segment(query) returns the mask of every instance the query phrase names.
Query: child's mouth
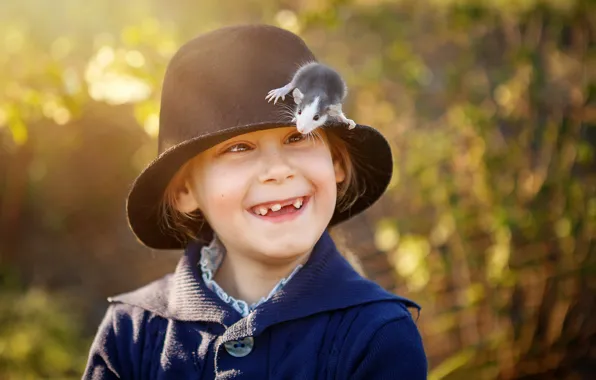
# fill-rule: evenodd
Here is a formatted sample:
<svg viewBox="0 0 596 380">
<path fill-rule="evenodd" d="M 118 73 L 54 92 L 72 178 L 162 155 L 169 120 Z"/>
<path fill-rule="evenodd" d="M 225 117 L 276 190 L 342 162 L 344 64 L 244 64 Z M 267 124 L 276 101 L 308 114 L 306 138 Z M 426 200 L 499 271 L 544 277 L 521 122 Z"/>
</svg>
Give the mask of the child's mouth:
<svg viewBox="0 0 596 380">
<path fill-rule="evenodd" d="M 279 222 L 291 220 L 301 214 L 308 203 L 310 196 L 299 197 L 290 199 L 283 201 L 277 201 L 258 205 L 250 208 L 250 212 L 258 218 L 274 222 Z"/>
</svg>

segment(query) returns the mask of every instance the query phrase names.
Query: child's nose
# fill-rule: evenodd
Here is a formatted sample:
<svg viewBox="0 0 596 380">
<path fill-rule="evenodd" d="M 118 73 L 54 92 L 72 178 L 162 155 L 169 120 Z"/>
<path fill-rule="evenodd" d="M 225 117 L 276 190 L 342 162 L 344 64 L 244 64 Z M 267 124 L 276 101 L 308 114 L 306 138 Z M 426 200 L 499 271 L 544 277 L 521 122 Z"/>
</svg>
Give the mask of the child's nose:
<svg viewBox="0 0 596 380">
<path fill-rule="evenodd" d="M 295 174 L 294 170 L 284 158 L 279 153 L 269 154 L 268 156 L 262 172 L 259 176 L 259 181 L 263 183 L 271 182 L 274 183 L 280 183 L 288 179 L 293 178 Z"/>
</svg>

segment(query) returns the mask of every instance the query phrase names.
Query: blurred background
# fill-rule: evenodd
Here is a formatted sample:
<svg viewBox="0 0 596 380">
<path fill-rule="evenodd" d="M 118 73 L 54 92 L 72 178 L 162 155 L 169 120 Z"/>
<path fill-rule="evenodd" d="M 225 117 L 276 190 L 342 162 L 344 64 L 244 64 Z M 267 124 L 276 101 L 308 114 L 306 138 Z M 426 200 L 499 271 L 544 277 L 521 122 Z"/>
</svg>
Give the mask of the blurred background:
<svg viewBox="0 0 596 380">
<path fill-rule="evenodd" d="M 433 379 L 596 379 L 596 2 L 591 0 L 234 0 L 202 1 L 128 0 L 4 0 L 0 2 L 0 379 L 80 379 L 92 338 L 107 306 L 106 297 L 136 288 L 173 270 L 181 252 L 154 252 L 140 245 L 129 230 L 125 218 L 125 196 L 134 178 L 156 154 L 160 89 L 167 61 L 182 43 L 201 33 L 229 24 L 263 22 L 281 26 L 302 36 L 320 60 L 338 69 L 347 81 L 351 92 L 345 107 L 350 118 L 380 129 L 393 144 L 396 170 L 387 195 L 368 212 L 344 224 L 334 233 L 359 259 L 366 274 L 386 288 L 419 302 L 423 308 L 417 321 L 423 336 Z"/>
</svg>

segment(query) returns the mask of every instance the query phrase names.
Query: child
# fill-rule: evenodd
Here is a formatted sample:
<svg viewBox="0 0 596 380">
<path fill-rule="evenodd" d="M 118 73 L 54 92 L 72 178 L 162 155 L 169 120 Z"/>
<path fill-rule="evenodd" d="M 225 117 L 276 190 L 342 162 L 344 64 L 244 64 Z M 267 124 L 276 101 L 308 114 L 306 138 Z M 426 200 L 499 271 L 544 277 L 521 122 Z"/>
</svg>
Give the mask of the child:
<svg viewBox="0 0 596 380">
<path fill-rule="evenodd" d="M 83 379 L 426 379 L 427 363 L 420 335 L 407 307 L 415 303 L 384 291 L 380 286 L 360 276 L 339 253 L 326 229 L 368 208 L 383 194 L 392 174 L 392 157 L 387 141 L 375 129 L 360 125 L 350 131 L 345 124 L 329 123 L 313 136 L 302 136 L 277 106 L 264 100 L 268 91 L 287 82 L 299 64 L 315 59 L 299 36 L 271 26 L 253 25 L 223 28 L 201 36 L 184 45 L 173 58 L 165 76 L 160 114 L 159 156 L 137 178 L 128 197 L 127 209 L 130 226 L 140 241 L 153 249 L 186 249 L 174 273 L 132 292 L 113 298 L 92 346 Z M 287 108 L 293 104 L 291 97 L 283 102 Z"/>
</svg>

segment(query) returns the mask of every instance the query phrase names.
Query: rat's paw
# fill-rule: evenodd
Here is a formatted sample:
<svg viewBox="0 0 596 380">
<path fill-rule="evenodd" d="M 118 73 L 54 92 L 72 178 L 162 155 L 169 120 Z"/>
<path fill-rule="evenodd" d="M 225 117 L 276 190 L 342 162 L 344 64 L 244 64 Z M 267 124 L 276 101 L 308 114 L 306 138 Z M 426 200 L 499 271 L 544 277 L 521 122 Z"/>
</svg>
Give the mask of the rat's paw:
<svg viewBox="0 0 596 380">
<path fill-rule="evenodd" d="M 278 91 L 280 89 L 274 89 L 269 92 L 265 99 L 269 102 L 274 101 L 274 103 L 275 105 L 277 101 L 281 96 L 283 101 L 284 100 L 283 95 L 280 95 Z"/>
<path fill-rule="evenodd" d="M 267 99 L 269 103 L 272 99 L 273 100 L 275 105 L 278 100 L 280 98 L 285 101 L 285 97 L 288 93 L 287 87 L 284 86 L 284 87 L 271 90 L 268 94 L 266 98 Z"/>
<path fill-rule="evenodd" d="M 356 124 L 353 120 L 349 119 L 347 121 L 348 125 L 349 123 L 348 129 L 350 129 L 350 130 L 355 128 Z"/>
</svg>

